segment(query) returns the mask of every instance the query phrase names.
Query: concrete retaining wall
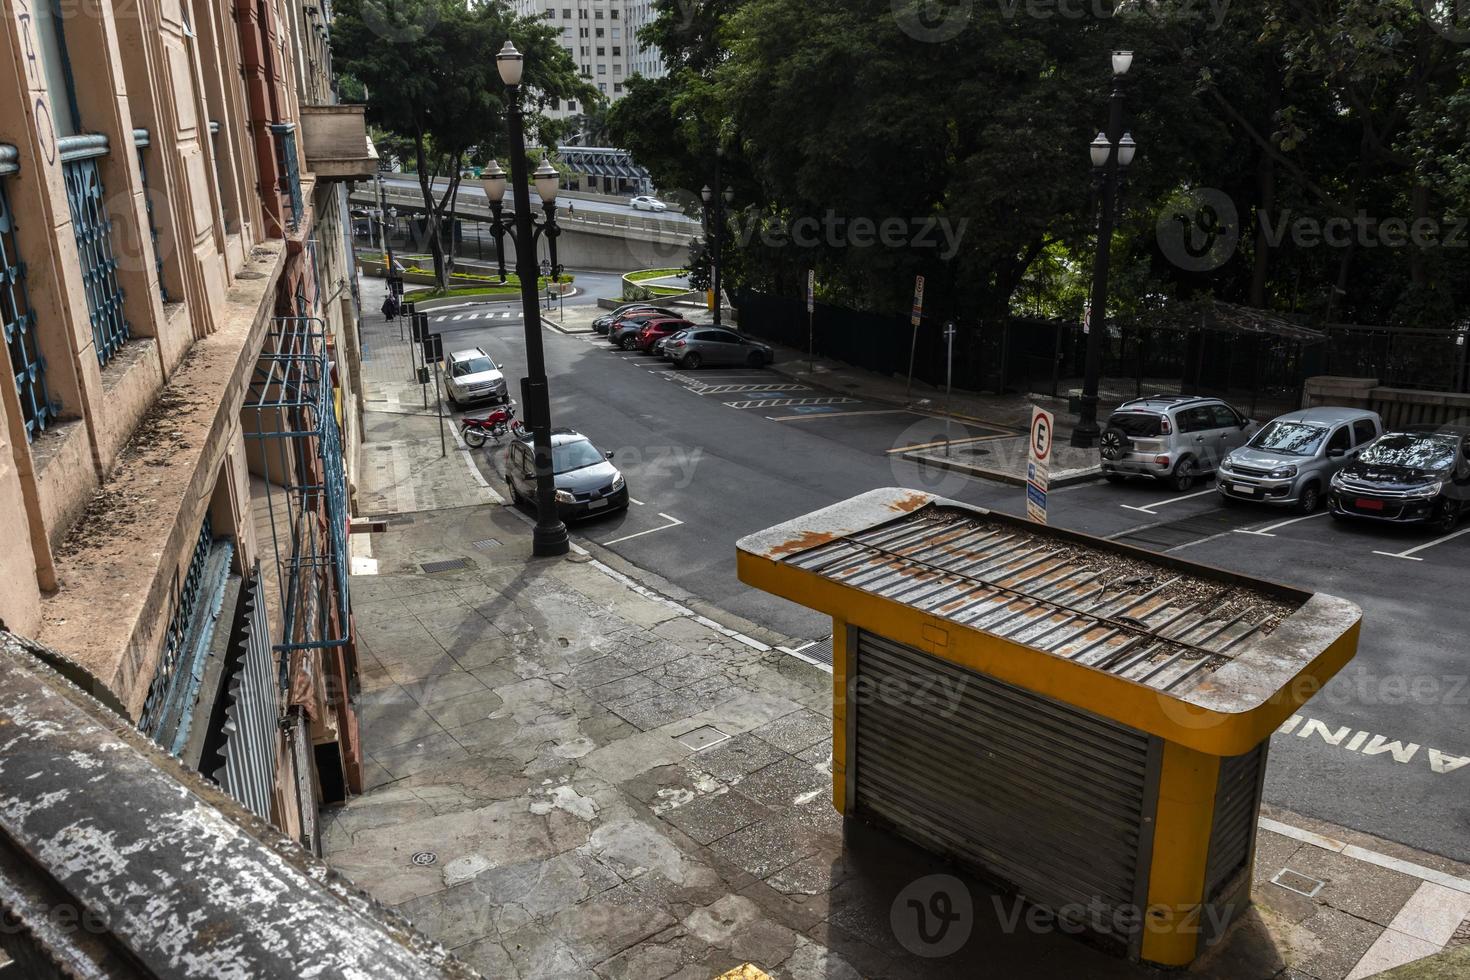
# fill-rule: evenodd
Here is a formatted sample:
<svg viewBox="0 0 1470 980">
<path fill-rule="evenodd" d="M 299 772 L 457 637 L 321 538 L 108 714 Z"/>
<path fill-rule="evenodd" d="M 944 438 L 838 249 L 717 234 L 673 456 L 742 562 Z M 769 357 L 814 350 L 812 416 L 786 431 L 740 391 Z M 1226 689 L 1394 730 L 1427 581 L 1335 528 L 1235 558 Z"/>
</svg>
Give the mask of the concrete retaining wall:
<svg viewBox="0 0 1470 980">
<path fill-rule="evenodd" d="M 1381 387 L 1376 378 L 1358 378 L 1318 376 L 1306 380 L 1303 391 L 1303 407 L 1328 405 L 1369 409 L 1378 413 L 1388 428 L 1400 428 L 1408 425 L 1423 424 L 1470 423 L 1470 394 Z"/>
</svg>

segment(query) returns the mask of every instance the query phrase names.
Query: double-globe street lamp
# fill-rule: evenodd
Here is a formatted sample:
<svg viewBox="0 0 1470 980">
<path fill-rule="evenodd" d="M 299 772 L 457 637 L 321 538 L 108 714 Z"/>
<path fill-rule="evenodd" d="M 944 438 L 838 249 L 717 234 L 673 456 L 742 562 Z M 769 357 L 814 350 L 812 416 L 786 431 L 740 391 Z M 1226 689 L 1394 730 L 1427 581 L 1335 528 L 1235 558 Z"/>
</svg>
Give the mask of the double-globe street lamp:
<svg viewBox="0 0 1470 980">
<path fill-rule="evenodd" d="M 511 159 L 509 181 L 513 191 L 512 224 L 502 228 L 500 207 L 508 177 L 494 161 L 483 184 L 495 219 L 498 252 L 502 236 L 509 236 L 516 249 L 516 265 L 522 301 L 526 342 L 527 374 L 521 383 L 525 420 L 532 432 L 536 487 L 537 522 L 533 532 L 533 554 L 539 556 L 565 555 L 570 549 L 567 528 L 558 516 L 551 441 L 551 423 L 537 284 L 536 240 L 544 233 L 548 242 L 553 268 L 557 268 L 555 206 L 559 177 L 557 172 L 545 159 L 533 175 L 546 220 L 537 222 L 531 208 L 520 89 L 525 59 L 509 40 L 496 56 L 498 72 L 507 89 L 507 111 Z M 502 257 L 501 274 L 504 278 L 504 261 Z"/>
<path fill-rule="evenodd" d="M 1111 244 L 1121 179 L 1134 158 L 1137 146 L 1129 133 L 1124 131 L 1122 121 L 1123 100 L 1122 79 L 1131 67 L 1132 51 L 1114 51 L 1111 56 L 1113 84 L 1109 105 L 1109 119 L 1106 131 L 1098 134 L 1089 147 L 1095 181 L 1101 185 L 1101 202 L 1087 330 L 1084 382 L 1078 421 L 1072 432 L 1071 446 L 1088 449 L 1096 445 L 1101 431 L 1097 420 L 1098 392 L 1103 346 L 1107 341 L 1106 307 Z"/>
<path fill-rule="evenodd" d="M 722 195 L 705 184 L 700 193 L 705 206 L 705 215 L 710 239 L 712 275 L 713 309 L 713 325 L 719 327 L 722 323 L 721 279 L 723 240 L 725 229 L 725 206 L 733 201 L 733 189 L 726 186 Z M 721 182 L 721 161 L 724 150 L 716 148 L 715 185 L 719 186 Z"/>
</svg>

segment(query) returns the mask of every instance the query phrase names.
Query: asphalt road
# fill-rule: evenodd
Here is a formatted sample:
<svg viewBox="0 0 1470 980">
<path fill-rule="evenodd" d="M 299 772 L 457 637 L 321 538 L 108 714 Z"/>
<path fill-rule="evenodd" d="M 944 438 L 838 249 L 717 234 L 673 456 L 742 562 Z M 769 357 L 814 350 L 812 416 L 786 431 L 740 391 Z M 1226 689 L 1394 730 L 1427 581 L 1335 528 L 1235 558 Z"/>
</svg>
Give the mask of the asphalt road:
<svg viewBox="0 0 1470 980">
<path fill-rule="evenodd" d="M 645 210 L 636 210 L 628 205 L 603 201 L 559 196 L 557 201 L 564 207 L 567 202 L 573 203 L 577 210 L 581 210 L 646 217 L 678 222 L 697 224 L 697 220 L 677 211 L 656 212 Z M 391 176 L 384 175 L 384 184 L 399 189 L 408 189 L 418 192 L 419 186 L 417 177 Z M 484 190 L 478 181 L 466 180 L 461 183 L 459 194 L 479 202 L 484 198 Z M 540 197 L 531 189 L 530 198 L 533 207 L 540 208 Z"/>
<path fill-rule="evenodd" d="M 1321 512 L 1307 520 L 1273 510 L 1222 506 L 1210 485 L 1182 495 L 1152 483 L 1092 483 L 1053 491 L 1051 523 L 1354 601 L 1365 611 L 1358 658 L 1274 738 L 1265 799 L 1280 806 L 1464 861 L 1470 860 L 1470 650 L 1470 608 L 1464 584 L 1470 553 L 1470 526 L 1447 538 L 1401 529 L 1339 525 Z M 615 352 L 601 338 L 545 333 L 554 423 L 573 426 L 616 455 L 638 504 L 624 513 L 574 525 L 572 532 L 728 611 L 787 634 L 794 649 L 830 634 L 825 618 L 740 584 L 735 575 L 735 541 L 739 537 L 874 487 L 903 484 L 1016 514 L 1025 511 L 1021 489 L 913 466 L 888 451 L 945 435 L 946 421 L 862 400 L 858 392 L 807 389 L 767 370 L 713 369 L 679 373 L 644 355 Z M 484 344 L 517 379 L 524 367 L 521 320 L 514 317 L 445 321 L 446 345 Z M 951 438 L 986 434 L 980 427 L 949 423 Z"/>
</svg>

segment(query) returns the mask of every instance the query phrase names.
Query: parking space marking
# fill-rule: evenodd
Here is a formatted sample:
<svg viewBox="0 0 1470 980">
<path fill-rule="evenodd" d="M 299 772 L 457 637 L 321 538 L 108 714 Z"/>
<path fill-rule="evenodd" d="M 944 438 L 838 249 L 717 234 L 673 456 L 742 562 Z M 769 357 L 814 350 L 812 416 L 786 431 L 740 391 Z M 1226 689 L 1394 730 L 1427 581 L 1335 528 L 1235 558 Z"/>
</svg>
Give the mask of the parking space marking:
<svg viewBox="0 0 1470 980">
<path fill-rule="evenodd" d="M 1327 515 L 1329 511 L 1322 510 L 1315 513 L 1282 521 L 1256 529 L 1234 529 L 1234 533 L 1265 537 L 1275 537 L 1274 531 L 1285 526 Z"/>
<path fill-rule="evenodd" d="M 857 404 L 860 400 L 841 396 L 834 397 L 788 398 L 723 402 L 726 406 L 738 409 L 771 407 L 769 408 L 815 405 Z"/>
<path fill-rule="evenodd" d="M 1215 493 L 1214 487 L 1198 492 L 1169 498 L 1146 505 L 1140 506 L 1122 504 L 1118 505 L 1124 508 L 1151 515 L 1155 515 L 1155 508 L 1209 494 Z"/>
<path fill-rule="evenodd" d="M 1470 527 L 1467 527 L 1399 553 L 1393 553 L 1375 550 L 1374 554 L 1408 560 L 1421 561 L 1425 559 L 1414 557 L 1415 553 L 1435 546 L 1470 532 Z"/>
<path fill-rule="evenodd" d="M 767 420 L 780 422 L 816 419 L 826 419 L 844 417 L 865 416 L 895 414 L 910 414 L 908 409 L 878 409 L 876 410 L 866 410 L 844 411 L 833 410 L 820 413 L 815 413 L 785 416 L 767 416 Z"/>
<path fill-rule="evenodd" d="M 670 522 L 664 525 L 631 534 L 601 543 L 604 547 L 619 543 L 648 534 L 682 525 L 683 522 L 665 513 L 659 512 L 659 516 Z"/>
<path fill-rule="evenodd" d="M 968 437 L 950 440 L 939 440 L 926 443 L 908 445 L 887 450 L 886 454 L 895 454 L 926 449 L 942 447 L 946 445 L 953 446 L 963 445 L 977 442 L 1014 437 L 1015 433 L 1009 432 L 1001 432 L 987 435 Z M 904 408 L 896 411 L 909 411 Z M 862 413 L 848 413 L 852 414 L 864 414 Z"/>
<path fill-rule="evenodd" d="M 722 384 L 708 385 L 694 380 L 692 384 L 700 385 L 702 394 L 716 394 L 754 392 L 764 392 L 807 391 L 811 390 L 809 386 L 798 384 L 764 383 L 752 384 Z"/>
<path fill-rule="evenodd" d="M 644 502 L 632 497 L 630 494 L 629 499 L 630 503 L 635 504 L 633 505 L 643 506 Z"/>
</svg>

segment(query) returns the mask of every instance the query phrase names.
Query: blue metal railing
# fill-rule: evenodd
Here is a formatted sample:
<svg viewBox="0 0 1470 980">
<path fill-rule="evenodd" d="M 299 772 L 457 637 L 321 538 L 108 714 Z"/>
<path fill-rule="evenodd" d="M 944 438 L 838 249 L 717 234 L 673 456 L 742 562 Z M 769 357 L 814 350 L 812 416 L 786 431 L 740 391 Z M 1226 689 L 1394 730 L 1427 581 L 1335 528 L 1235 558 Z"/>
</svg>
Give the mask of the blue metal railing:
<svg viewBox="0 0 1470 980">
<path fill-rule="evenodd" d="M 148 183 L 144 151 L 150 144 L 148 130 L 139 128 L 133 131 L 141 181 L 153 252 L 160 297 L 164 303 L 170 301 L 164 280 L 162 256 L 159 247 L 159 235 L 156 223 L 150 189 Z"/>
<path fill-rule="evenodd" d="M 105 201 L 105 193 L 96 159 L 109 151 L 105 135 L 85 135 L 60 139 L 63 175 L 79 258 L 96 352 L 100 364 L 106 365 L 131 336 L 131 329 L 124 315 L 124 295 L 117 279 L 117 261 L 113 252 L 112 227 Z"/>
<path fill-rule="evenodd" d="M 294 124 L 284 124 L 271 124 L 270 129 L 277 138 L 276 144 L 281 176 L 278 189 L 289 203 L 291 217 L 289 223 L 290 231 L 298 230 L 304 208 L 296 148 L 296 134 Z"/>
<path fill-rule="evenodd" d="M 343 453 L 326 348 L 324 320 L 313 317 L 278 317 L 265 341 L 241 412 L 245 439 L 257 441 L 277 576 L 283 620 L 283 638 L 274 646 L 278 652 L 339 646 L 349 639 L 348 551 L 347 534 L 348 507 Z M 279 669 L 286 670 L 287 658 L 283 655 Z"/>
<path fill-rule="evenodd" d="M 61 406 L 51 398 L 47 389 L 45 361 L 38 349 L 35 312 L 30 308 L 26 288 L 26 268 L 18 253 L 13 218 L 3 184 L 0 178 L 0 322 L 14 375 L 28 442 L 32 440 L 54 420 Z M 8 171 L 15 152 L 13 147 L 0 146 L 0 177 Z"/>
</svg>

